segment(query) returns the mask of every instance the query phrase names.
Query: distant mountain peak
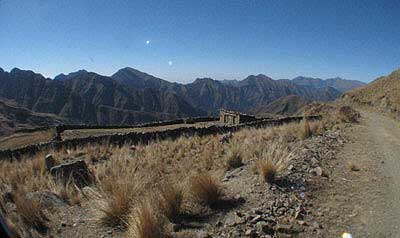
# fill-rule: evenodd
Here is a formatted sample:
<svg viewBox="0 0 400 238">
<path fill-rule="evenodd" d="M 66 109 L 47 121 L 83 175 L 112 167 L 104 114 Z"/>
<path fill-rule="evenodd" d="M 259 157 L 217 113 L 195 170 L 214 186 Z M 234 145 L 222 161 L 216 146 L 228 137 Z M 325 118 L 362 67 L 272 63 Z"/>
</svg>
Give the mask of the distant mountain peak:
<svg viewBox="0 0 400 238">
<path fill-rule="evenodd" d="M 110 77 L 120 83 L 133 87 L 137 89 L 162 88 L 170 86 L 172 83 L 169 82 L 138 70 L 130 67 L 126 67 L 119 70 Z"/>
<path fill-rule="evenodd" d="M 70 73 L 66 75 L 62 73 L 58 75 L 53 79 L 55 80 L 60 80 L 60 81 L 69 79 L 80 75 L 84 75 L 88 73 L 89 73 L 89 72 L 83 69 L 79 70 L 75 72 Z"/>
<path fill-rule="evenodd" d="M 217 81 L 211 78 L 204 77 L 206 78 L 197 78 L 194 82 L 194 83 L 207 82 L 217 82 Z"/>
<path fill-rule="evenodd" d="M 113 78 L 117 78 L 123 75 L 126 76 L 131 76 L 129 77 L 135 76 L 142 79 L 142 80 L 155 79 L 159 79 L 154 76 L 141 71 L 131 67 L 126 67 L 119 69 L 116 73 L 112 75 Z"/>
</svg>

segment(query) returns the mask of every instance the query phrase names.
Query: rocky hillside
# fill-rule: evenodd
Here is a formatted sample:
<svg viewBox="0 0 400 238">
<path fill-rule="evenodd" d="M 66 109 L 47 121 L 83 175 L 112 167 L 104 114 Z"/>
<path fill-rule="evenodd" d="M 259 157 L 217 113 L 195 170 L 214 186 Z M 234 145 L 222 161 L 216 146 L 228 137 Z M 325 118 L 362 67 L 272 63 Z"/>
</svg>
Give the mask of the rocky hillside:
<svg viewBox="0 0 400 238">
<path fill-rule="evenodd" d="M 35 127 L 44 126 L 49 126 L 64 123 L 70 122 L 64 118 L 57 117 L 51 114 L 37 113 L 31 111 L 25 108 L 23 108 L 6 101 L 0 100 L 0 137 L 11 133 L 19 129 Z"/>
<path fill-rule="evenodd" d="M 260 107 L 255 110 L 254 109 L 254 114 L 262 116 L 283 115 L 287 116 L 292 115 L 296 113 L 302 108 L 310 103 L 310 101 L 304 99 L 298 96 L 291 95 L 289 96 L 283 97 L 265 106 Z"/>
<path fill-rule="evenodd" d="M 363 105 L 367 105 L 375 107 L 391 113 L 400 113 L 400 68 L 387 76 L 378 78 L 364 87 L 358 88 L 348 92 L 343 95 L 342 98 L 344 101 Z"/>
</svg>

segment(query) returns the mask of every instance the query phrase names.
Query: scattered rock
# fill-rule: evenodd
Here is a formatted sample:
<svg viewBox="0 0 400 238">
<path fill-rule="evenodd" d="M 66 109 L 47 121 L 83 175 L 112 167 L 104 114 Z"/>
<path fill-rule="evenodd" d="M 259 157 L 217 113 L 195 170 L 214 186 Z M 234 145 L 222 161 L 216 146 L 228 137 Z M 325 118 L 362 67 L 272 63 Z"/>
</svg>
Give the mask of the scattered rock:
<svg viewBox="0 0 400 238">
<path fill-rule="evenodd" d="M 228 214 L 225 222 L 225 226 L 234 226 L 240 224 L 241 224 L 245 221 L 235 213 L 231 213 L 229 214 Z"/>
<path fill-rule="evenodd" d="M 278 233 L 293 234 L 294 232 L 292 226 L 293 225 L 285 224 L 278 224 L 275 229 L 277 233 L 278 231 Z"/>
<path fill-rule="evenodd" d="M 40 202 L 44 207 L 57 207 L 59 208 L 67 206 L 67 203 L 60 197 L 56 194 L 48 191 L 39 191 L 35 192 L 27 193 L 26 196 L 29 199 L 35 200 Z"/>
<path fill-rule="evenodd" d="M 4 202 L 7 203 L 13 203 L 14 201 L 14 199 L 12 191 L 10 188 L 6 188 L 4 192 L 3 192 L 1 196 Z"/>
<path fill-rule="evenodd" d="M 257 230 L 259 234 L 267 234 L 272 235 L 274 234 L 274 230 L 272 224 L 270 224 L 264 221 L 261 221 L 256 223 Z"/>
<path fill-rule="evenodd" d="M 55 177 L 55 178 L 60 180 L 64 183 L 67 183 L 73 181 L 78 187 L 82 187 L 90 184 L 91 182 L 91 177 L 88 168 L 86 164 L 83 160 L 78 160 L 71 162 L 52 167 L 50 173 Z"/>
<path fill-rule="evenodd" d="M 323 175 L 323 171 L 321 167 L 319 167 L 319 166 L 315 168 L 310 171 L 311 173 L 312 174 L 316 176 L 321 176 Z"/>
</svg>

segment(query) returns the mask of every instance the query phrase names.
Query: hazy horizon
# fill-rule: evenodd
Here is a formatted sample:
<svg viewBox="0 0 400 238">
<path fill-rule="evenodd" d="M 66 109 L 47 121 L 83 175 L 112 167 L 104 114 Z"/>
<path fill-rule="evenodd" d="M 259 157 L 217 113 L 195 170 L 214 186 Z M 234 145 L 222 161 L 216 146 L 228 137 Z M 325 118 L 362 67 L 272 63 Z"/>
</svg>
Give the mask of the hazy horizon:
<svg viewBox="0 0 400 238">
<path fill-rule="evenodd" d="M 209 77 L 217 80 L 234 79 L 240 80 L 250 75 L 264 74 L 274 79 L 291 78 L 302 76 L 326 79 L 336 77 L 367 82 L 391 72 L 400 66 L 400 49 L 396 46 L 400 40 L 400 18 L 397 14 L 400 10 L 400 2 L 392 0 L 376 1 L 336 1 L 323 2 L 315 0 L 296 2 L 287 0 L 275 1 L 167 1 L 125 1 L 111 2 L 103 0 L 92 2 L 81 1 L 15 0 L 0 0 L 0 35 L 6 37 L 0 37 L 0 67 L 8 71 L 15 67 L 32 70 L 49 78 L 83 69 L 108 76 L 125 67 L 131 67 L 172 82 L 188 83 L 197 78 Z"/>
</svg>

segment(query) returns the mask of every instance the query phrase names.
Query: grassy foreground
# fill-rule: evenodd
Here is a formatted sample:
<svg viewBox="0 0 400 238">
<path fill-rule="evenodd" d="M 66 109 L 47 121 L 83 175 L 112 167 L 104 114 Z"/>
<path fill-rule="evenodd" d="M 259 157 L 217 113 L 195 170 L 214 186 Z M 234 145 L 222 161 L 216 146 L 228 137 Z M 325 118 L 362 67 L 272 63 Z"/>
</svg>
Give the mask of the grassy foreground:
<svg viewBox="0 0 400 238">
<path fill-rule="evenodd" d="M 34 157 L 17 161 L 0 161 L 0 194 L 7 194 L 9 201 L 3 195 L 0 200 L 0 211 L 4 214 L 11 229 L 17 234 L 24 236 L 23 230 L 30 230 L 39 236 L 52 232 L 52 227 L 47 219 L 48 213 L 40 200 L 32 199 L 31 193 L 45 191 L 53 193 L 71 206 L 78 206 L 89 201 L 98 212 L 97 221 L 101 226 L 119 227 L 127 237 L 139 237 L 144 238 L 169 236 L 168 224 L 184 219 L 184 214 L 195 214 L 204 209 L 218 210 L 219 207 L 224 206 L 224 197 L 228 196 L 220 182 L 226 172 L 246 164 L 254 165 L 254 172 L 260 175 L 260 181 L 273 184 L 277 177 L 283 177 L 301 141 L 326 130 L 340 123 L 353 121 L 356 117 L 351 109 L 340 109 L 318 121 L 306 121 L 271 128 L 245 129 L 226 136 L 223 141 L 219 135 L 200 137 L 182 137 L 174 141 L 170 140 L 159 141 L 144 145 L 116 147 L 108 146 L 89 146 L 73 150 L 47 151 Z M 83 158 L 88 165 L 93 181 L 91 189 L 97 196 L 88 196 L 73 183 L 64 184 L 56 180 L 45 170 L 44 156 L 50 152 L 59 164 L 66 160 Z M 6 207 L 7 202 L 15 203 L 15 212 Z"/>
</svg>

